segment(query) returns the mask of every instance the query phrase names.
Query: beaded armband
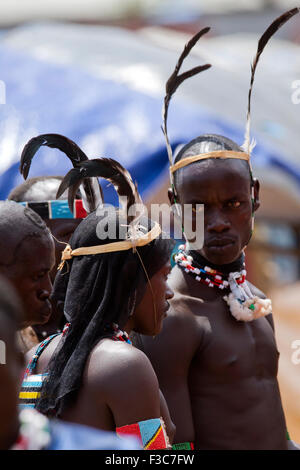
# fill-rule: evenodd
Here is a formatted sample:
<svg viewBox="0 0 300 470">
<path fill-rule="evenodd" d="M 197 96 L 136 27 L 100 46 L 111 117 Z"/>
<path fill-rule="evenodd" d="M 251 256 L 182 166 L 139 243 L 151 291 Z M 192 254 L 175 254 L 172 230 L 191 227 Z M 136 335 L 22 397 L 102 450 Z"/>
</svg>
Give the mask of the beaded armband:
<svg viewBox="0 0 300 470">
<path fill-rule="evenodd" d="M 119 437 L 129 436 L 133 436 L 137 438 L 140 443 L 141 447 L 145 450 L 166 449 L 170 447 L 170 446 L 167 434 L 166 434 L 164 422 L 162 418 L 155 418 L 124 426 L 116 428 L 116 432 Z"/>
<path fill-rule="evenodd" d="M 192 442 L 184 442 L 182 443 L 173 444 L 172 446 L 172 450 L 194 450 L 194 443 Z"/>
</svg>

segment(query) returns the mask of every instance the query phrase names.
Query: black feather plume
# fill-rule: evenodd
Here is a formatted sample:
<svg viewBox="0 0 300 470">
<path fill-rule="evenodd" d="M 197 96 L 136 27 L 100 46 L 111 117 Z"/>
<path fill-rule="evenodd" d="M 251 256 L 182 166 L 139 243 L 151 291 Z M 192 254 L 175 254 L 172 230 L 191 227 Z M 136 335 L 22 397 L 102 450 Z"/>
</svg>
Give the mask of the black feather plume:
<svg viewBox="0 0 300 470">
<path fill-rule="evenodd" d="M 245 139 L 243 145 L 244 150 L 248 153 L 252 152 L 251 151 L 250 134 L 250 126 L 251 104 L 251 99 L 256 69 L 258 63 L 261 55 L 265 47 L 272 36 L 289 20 L 296 14 L 299 13 L 300 9 L 298 8 L 293 8 L 280 16 L 273 21 L 260 38 L 258 42 L 257 52 L 251 66 L 251 75 L 250 86 L 248 94 L 248 98 L 247 119 L 246 126 Z"/>
<path fill-rule="evenodd" d="M 142 204 L 142 202 L 136 186 L 133 181 L 130 174 L 120 163 L 113 159 L 107 158 L 102 158 L 85 161 L 80 163 L 77 168 L 70 170 L 62 182 L 57 192 L 57 199 L 69 187 L 69 198 L 68 196 L 69 206 L 73 206 L 74 198 L 79 185 L 82 183 L 85 178 L 97 177 L 101 177 L 112 183 L 118 194 L 119 198 L 126 197 L 126 208 L 127 215 L 131 206 L 138 204 Z M 128 215 L 128 223 L 133 224 L 136 217 L 136 215 Z"/>
<path fill-rule="evenodd" d="M 191 69 L 179 75 L 178 74 L 180 70 L 182 64 L 184 60 L 201 37 L 211 29 L 207 27 L 200 31 L 195 35 L 191 38 L 185 46 L 183 51 L 178 60 L 174 70 L 168 80 L 166 84 L 166 94 L 164 99 L 163 114 L 163 125 L 162 129 L 165 137 L 169 160 L 171 165 L 173 164 L 172 157 L 172 150 L 169 141 L 167 131 L 167 126 L 168 110 L 170 101 L 173 95 L 181 83 L 186 80 L 186 79 L 195 75 L 210 68 L 211 66 L 210 64 L 206 64 L 202 66 L 198 66 Z"/>
<path fill-rule="evenodd" d="M 45 146 L 58 149 L 67 155 L 76 169 L 80 163 L 88 160 L 88 158 L 78 145 L 70 139 L 60 134 L 43 134 L 29 140 L 29 141 L 24 148 L 21 156 L 20 171 L 24 178 L 27 179 L 29 172 L 32 160 L 34 156 L 41 146 Z M 86 209 L 90 212 L 96 209 L 96 208 L 102 200 L 102 190 L 96 178 L 95 180 L 90 179 L 83 182 L 83 198 L 85 203 Z M 73 212 L 73 206 L 69 208 Z"/>
</svg>

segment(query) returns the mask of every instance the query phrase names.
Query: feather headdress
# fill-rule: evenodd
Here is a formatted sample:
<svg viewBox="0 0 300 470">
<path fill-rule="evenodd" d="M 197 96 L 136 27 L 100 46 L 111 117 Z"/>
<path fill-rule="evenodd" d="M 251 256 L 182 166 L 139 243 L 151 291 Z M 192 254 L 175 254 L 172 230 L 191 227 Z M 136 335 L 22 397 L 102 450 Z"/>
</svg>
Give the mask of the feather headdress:
<svg viewBox="0 0 300 470">
<path fill-rule="evenodd" d="M 300 8 L 293 8 L 280 16 L 274 20 L 259 39 L 258 44 L 257 51 L 251 66 L 251 71 L 250 86 L 248 94 L 248 102 L 246 123 L 245 138 L 244 142 L 242 146 L 246 153 L 250 154 L 255 144 L 255 141 L 251 141 L 250 136 L 251 114 L 251 100 L 254 81 L 256 69 L 261 55 L 265 47 L 273 35 L 289 20 L 300 11 Z"/>
<path fill-rule="evenodd" d="M 178 73 L 184 59 L 201 36 L 207 32 L 210 28 L 205 28 L 195 35 L 186 45 L 177 63 L 174 71 L 168 80 L 166 86 L 166 94 L 164 99 L 163 112 L 163 131 L 165 138 L 170 166 L 170 178 L 173 190 L 176 195 L 173 173 L 179 169 L 196 161 L 207 158 L 236 158 L 246 160 L 250 163 L 250 154 L 256 142 L 251 142 L 250 135 L 250 128 L 251 100 L 254 81 L 256 69 L 261 55 L 265 47 L 273 35 L 291 18 L 300 11 L 300 8 L 293 8 L 275 19 L 259 39 L 258 44 L 257 52 L 251 67 L 251 73 L 250 86 L 248 94 L 248 101 L 246 127 L 244 142 L 242 146 L 244 152 L 222 151 L 216 151 L 184 158 L 179 161 L 174 165 L 173 163 L 172 150 L 167 133 L 167 120 L 169 103 L 172 96 L 180 84 L 186 79 L 210 67 L 208 64 L 203 66 L 197 67 L 180 75 Z"/>
<path fill-rule="evenodd" d="M 165 87 L 166 93 L 164 99 L 164 103 L 162 112 L 163 122 L 162 130 L 165 138 L 168 155 L 170 166 L 174 165 L 173 164 L 173 158 L 171 144 L 170 146 L 167 130 L 167 124 L 169 104 L 172 97 L 177 89 L 186 79 L 191 77 L 197 74 L 210 68 L 211 66 L 210 64 L 206 64 L 201 66 L 197 66 L 183 73 L 179 74 L 182 64 L 184 60 L 189 54 L 192 49 L 201 37 L 208 32 L 209 32 L 210 28 L 206 27 L 200 31 L 189 40 L 179 58 L 177 62 L 174 70 L 167 82 Z M 172 182 L 172 174 L 170 174 L 171 180 Z"/>
<path fill-rule="evenodd" d="M 58 269 L 62 269 L 65 261 L 75 256 L 89 255 L 133 249 L 138 246 L 143 246 L 149 243 L 160 235 L 161 231 L 159 224 L 155 223 L 153 228 L 146 235 L 139 225 L 139 220 L 143 214 L 143 207 L 141 198 L 138 192 L 136 184 L 133 181 L 130 174 L 120 163 L 113 159 L 109 158 L 101 158 L 80 162 L 77 168 L 71 169 L 64 178 L 57 192 L 57 198 L 68 188 L 68 199 L 70 207 L 72 207 L 75 195 L 78 188 L 86 178 L 97 177 L 101 177 L 112 183 L 119 197 L 121 204 L 121 214 L 126 216 L 127 235 L 125 240 L 117 241 L 107 244 L 88 247 L 81 247 L 74 250 L 68 244 L 62 254 L 62 261 Z"/>
<path fill-rule="evenodd" d="M 113 159 L 109 158 L 99 158 L 80 162 L 77 167 L 70 170 L 64 178 L 59 187 L 57 193 L 57 199 L 62 193 L 68 189 L 68 199 L 70 210 L 73 206 L 74 198 L 79 187 L 86 179 L 94 177 L 100 177 L 105 179 L 112 183 L 115 189 L 118 194 L 121 205 L 121 209 L 127 216 L 128 225 L 132 234 L 136 229 L 138 221 L 142 214 L 141 210 L 142 206 L 142 201 L 138 191 L 137 186 L 133 181 L 130 174 L 120 163 Z M 140 212 L 137 216 L 135 209 Z"/>
<path fill-rule="evenodd" d="M 79 164 L 88 160 L 88 158 L 76 143 L 64 136 L 59 134 L 54 134 L 43 134 L 29 140 L 22 152 L 20 164 L 20 172 L 26 181 L 28 176 L 32 160 L 34 156 L 41 146 L 45 146 L 58 149 L 64 153 L 70 160 L 75 168 L 78 168 Z M 88 213 L 91 212 L 103 201 L 102 190 L 96 178 L 91 178 L 88 180 L 84 180 L 81 188 L 80 188 L 84 205 Z M 71 213 L 74 208 L 70 206 Z"/>
</svg>

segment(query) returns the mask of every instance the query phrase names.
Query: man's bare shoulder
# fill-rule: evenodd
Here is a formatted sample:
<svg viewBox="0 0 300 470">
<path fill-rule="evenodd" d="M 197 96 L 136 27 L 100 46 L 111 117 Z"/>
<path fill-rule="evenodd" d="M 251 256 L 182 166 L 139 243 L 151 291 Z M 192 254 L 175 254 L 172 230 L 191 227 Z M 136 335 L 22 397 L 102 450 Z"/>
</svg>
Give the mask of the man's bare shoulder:
<svg viewBox="0 0 300 470">
<path fill-rule="evenodd" d="M 196 297 L 190 294 L 190 292 L 186 277 L 182 271 L 176 265 L 172 270 L 169 282 L 174 292 L 174 296 L 170 302 L 170 314 L 179 320 L 184 319 L 184 321 L 199 322 L 203 313 L 205 316 L 206 305 L 203 299 L 199 296 Z"/>
<path fill-rule="evenodd" d="M 164 321 L 164 325 L 166 324 L 168 329 L 176 328 L 178 333 L 178 327 L 182 328 L 182 331 L 189 334 L 191 330 L 196 334 L 197 330 L 199 332 L 204 328 L 205 328 L 208 321 L 206 314 L 207 307 L 203 299 L 184 294 L 180 292 L 176 292 L 173 298 L 170 302 L 170 308 L 168 312 L 166 320 Z"/>
<path fill-rule="evenodd" d="M 141 336 L 137 334 L 134 340 L 136 345 L 144 351 L 150 359 L 152 363 L 157 362 L 162 369 L 164 362 L 166 367 L 170 370 L 176 366 L 177 369 L 186 368 L 196 352 L 202 345 L 205 337 L 205 333 L 209 328 L 209 321 L 205 315 L 199 315 L 203 303 L 199 299 L 195 299 L 189 296 L 180 294 L 175 292 L 174 298 L 170 302 L 170 307 L 163 322 L 162 331 L 154 339 L 146 336 Z M 176 357 L 177 361 L 170 361 L 170 357 Z"/>
<path fill-rule="evenodd" d="M 265 293 L 263 292 L 258 288 L 248 281 L 247 282 L 247 283 L 252 293 L 253 294 L 262 299 L 266 299 L 267 297 Z"/>
</svg>

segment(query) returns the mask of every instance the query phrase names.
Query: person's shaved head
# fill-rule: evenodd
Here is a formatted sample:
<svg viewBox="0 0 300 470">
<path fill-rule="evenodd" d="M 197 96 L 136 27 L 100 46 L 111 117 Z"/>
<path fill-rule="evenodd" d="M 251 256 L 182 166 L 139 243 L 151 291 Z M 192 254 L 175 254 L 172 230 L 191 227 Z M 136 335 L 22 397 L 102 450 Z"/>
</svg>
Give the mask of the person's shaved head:
<svg viewBox="0 0 300 470">
<path fill-rule="evenodd" d="M 24 304 L 25 314 L 25 320 L 24 325 L 44 323 L 48 320 L 51 312 L 50 304 L 48 299 L 51 292 L 51 285 L 49 277 L 49 273 L 53 266 L 54 262 L 54 245 L 51 233 L 43 220 L 32 210 L 12 201 L 0 201 L 0 272 L 9 279 L 16 288 Z"/>
<path fill-rule="evenodd" d="M 42 177 L 36 177 L 27 179 L 24 183 L 20 184 L 11 191 L 8 196 L 8 200 L 12 200 L 16 202 L 41 202 L 51 200 L 55 200 L 56 196 L 57 190 L 63 178 L 62 176 L 44 176 Z M 61 195 L 60 199 L 65 199 L 65 195 Z"/>
<path fill-rule="evenodd" d="M 220 135 L 212 134 L 204 134 L 192 140 L 187 144 L 182 147 L 175 157 L 174 164 L 183 159 L 189 157 L 206 153 L 223 150 L 239 152 L 243 152 L 241 147 L 229 138 Z M 208 158 L 190 164 L 193 168 L 197 167 L 197 171 L 200 171 L 200 167 L 204 169 L 208 167 L 217 164 L 225 165 L 229 162 L 225 160 Z M 249 174 L 250 182 L 252 182 L 252 176 L 250 171 L 250 167 L 247 161 L 243 160 L 235 160 L 240 167 L 240 172 Z M 180 169 L 175 172 L 174 177 L 176 189 L 180 179 L 181 173 Z"/>
<path fill-rule="evenodd" d="M 19 251 L 26 240 L 43 237 L 50 237 L 50 232 L 45 223 L 34 211 L 12 201 L 0 201 L 0 266 L 5 266 L 10 267 L 16 262 Z"/>
</svg>

